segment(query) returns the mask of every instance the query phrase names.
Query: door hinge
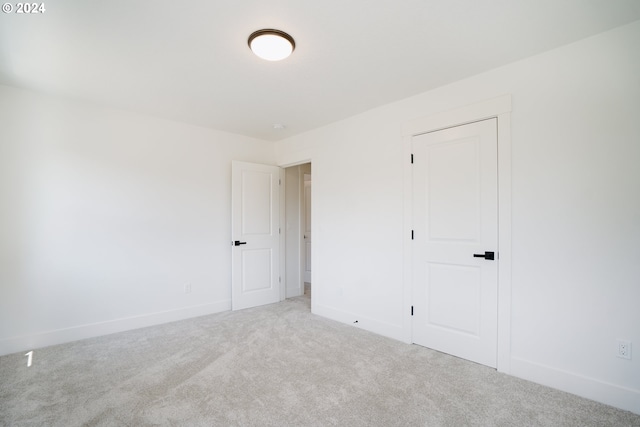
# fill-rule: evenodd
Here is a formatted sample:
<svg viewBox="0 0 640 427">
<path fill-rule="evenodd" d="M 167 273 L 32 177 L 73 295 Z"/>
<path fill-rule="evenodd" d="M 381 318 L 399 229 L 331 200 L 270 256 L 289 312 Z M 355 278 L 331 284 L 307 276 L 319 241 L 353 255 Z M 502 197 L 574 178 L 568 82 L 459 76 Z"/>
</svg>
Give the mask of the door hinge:
<svg viewBox="0 0 640 427">
<path fill-rule="evenodd" d="M 414 240 L 414 230 L 411 230 L 411 239 Z"/>
<path fill-rule="evenodd" d="M 279 234 L 281 234 L 281 228 L 279 228 Z"/>
<path fill-rule="evenodd" d="M 411 154 L 411 164 L 415 163 L 414 162 L 414 156 L 415 155 Z"/>
<path fill-rule="evenodd" d="M 411 306 L 411 316 L 415 315 L 414 314 L 414 306 Z"/>
<path fill-rule="evenodd" d="M 281 277 L 279 277 L 279 283 L 281 283 Z"/>
<path fill-rule="evenodd" d="M 281 185 L 281 179 L 279 179 L 279 185 Z"/>
</svg>

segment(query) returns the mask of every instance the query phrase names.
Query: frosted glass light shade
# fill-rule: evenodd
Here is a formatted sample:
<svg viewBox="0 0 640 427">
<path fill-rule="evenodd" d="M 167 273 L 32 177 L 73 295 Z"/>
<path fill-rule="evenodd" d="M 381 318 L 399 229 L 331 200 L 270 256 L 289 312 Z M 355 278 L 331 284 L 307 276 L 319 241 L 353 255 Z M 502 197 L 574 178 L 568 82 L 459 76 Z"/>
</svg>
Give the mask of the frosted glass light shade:
<svg viewBox="0 0 640 427">
<path fill-rule="evenodd" d="M 278 61 L 286 58 L 292 53 L 295 48 L 295 40 L 289 35 L 281 31 L 272 29 L 259 30 L 251 34 L 248 40 L 249 47 L 260 58 L 271 61 Z"/>
</svg>

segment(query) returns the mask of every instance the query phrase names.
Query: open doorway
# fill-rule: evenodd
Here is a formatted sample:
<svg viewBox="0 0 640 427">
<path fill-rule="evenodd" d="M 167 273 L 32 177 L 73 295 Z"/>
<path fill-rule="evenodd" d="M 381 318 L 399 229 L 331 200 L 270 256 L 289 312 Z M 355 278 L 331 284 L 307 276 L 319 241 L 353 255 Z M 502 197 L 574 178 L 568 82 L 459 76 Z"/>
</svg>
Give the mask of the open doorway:
<svg viewBox="0 0 640 427">
<path fill-rule="evenodd" d="M 286 266 L 285 277 L 286 289 L 285 293 L 286 298 L 299 297 L 303 296 L 311 298 L 311 255 L 312 245 L 311 222 L 311 162 L 285 168 L 285 262 Z"/>
<path fill-rule="evenodd" d="M 312 243 L 311 222 L 311 182 L 310 163 L 309 166 L 309 173 L 304 172 L 303 179 L 303 193 L 302 208 L 303 252 L 301 259 L 301 267 L 303 271 L 304 289 L 304 293 L 310 296 L 311 290 L 311 247 Z"/>
</svg>

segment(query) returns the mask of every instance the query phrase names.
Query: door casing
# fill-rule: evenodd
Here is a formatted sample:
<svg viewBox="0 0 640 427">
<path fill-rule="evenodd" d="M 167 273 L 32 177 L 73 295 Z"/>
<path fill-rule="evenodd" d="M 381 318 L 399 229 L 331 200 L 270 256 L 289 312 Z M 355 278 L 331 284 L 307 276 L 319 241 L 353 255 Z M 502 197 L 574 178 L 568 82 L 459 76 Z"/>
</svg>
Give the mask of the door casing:
<svg viewBox="0 0 640 427">
<path fill-rule="evenodd" d="M 301 260 L 301 264 L 303 288 L 304 288 L 304 283 L 311 283 L 311 263 L 310 256 L 312 244 L 312 233 L 310 229 L 311 223 L 311 207 L 310 198 L 312 190 L 311 174 L 303 174 L 302 189 L 301 210 L 302 214 L 301 223 L 303 226 L 302 231 L 303 237 L 302 241 Z"/>
<path fill-rule="evenodd" d="M 490 118 L 497 118 L 498 158 L 498 244 L 500 261 L 498 267 L 498 324 L 497 371 L 510 373 L 511 321 L 511 148 L 510 124 L 511 104 L 511 94 L 499 97 L 441 113 L 412 120 L 406 123 L 403 129 L 405 164 L 403 180 L 404 184 L 404 252 L 403 281 L 405 314 L 403 324 L 406 342 L 411 344 L 412 338 L 411 307 L 413 302 L 412 289 L 412 263 L 413 253 L 411 236 L 413 207 L 412 202 L 413 197 L 411 160 L 412 138 L 417 135 L 462 125 Z"/>
</svg>

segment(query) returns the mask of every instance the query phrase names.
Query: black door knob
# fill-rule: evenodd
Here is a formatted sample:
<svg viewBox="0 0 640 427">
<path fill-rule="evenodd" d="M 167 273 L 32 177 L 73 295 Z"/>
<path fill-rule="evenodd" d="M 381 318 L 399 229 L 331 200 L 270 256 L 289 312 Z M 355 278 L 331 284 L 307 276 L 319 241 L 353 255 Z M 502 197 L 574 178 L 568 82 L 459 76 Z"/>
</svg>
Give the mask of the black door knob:
<svg viewBox="0 0 640 427">
<path fill-rule="evenodd" d="M 235 240 L 237 241 L 234 241 L 234 245 L 237 246 L 243 245 L 248 243 L 247 242 L 243 242 L 239 241 Z"/>
</svg>

